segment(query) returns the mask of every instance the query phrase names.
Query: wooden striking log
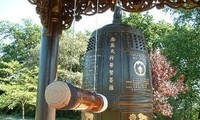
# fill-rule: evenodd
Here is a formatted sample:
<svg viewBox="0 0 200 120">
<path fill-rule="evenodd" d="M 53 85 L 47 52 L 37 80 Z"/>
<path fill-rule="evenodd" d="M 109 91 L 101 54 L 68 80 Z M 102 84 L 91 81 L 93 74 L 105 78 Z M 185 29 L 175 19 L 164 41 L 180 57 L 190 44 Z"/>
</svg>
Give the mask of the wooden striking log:
<svg viewBox="0 0 200 120">
<path fill-rule="evenodd" d="M 45 93 L 45 99 L 49 106 L 57 109 L 66 110 L 83 110 L 85 111 L 97 113 L 102 112 L 107 109 L 108 104 L 107 100 L 103 95 L 93 92 L 93 93 L 87 90 L 83 90 L 72 85 L 72 84 L 65 82 L 60 81 L 56 81 L 47 86 Z"/>
</svg>

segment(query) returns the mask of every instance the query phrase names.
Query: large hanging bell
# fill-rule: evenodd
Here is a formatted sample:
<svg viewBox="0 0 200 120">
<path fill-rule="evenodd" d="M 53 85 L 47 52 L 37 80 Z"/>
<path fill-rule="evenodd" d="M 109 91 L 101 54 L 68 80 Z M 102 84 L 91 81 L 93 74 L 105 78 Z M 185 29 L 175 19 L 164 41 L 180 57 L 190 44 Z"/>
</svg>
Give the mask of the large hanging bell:
<svg viewBox="0 0 200 120">
<path fill-rule="evenodd" d="M 105 95 L 108 100 L 108 109 L 101 113 L 96 114 L 83 112 L 82 115 L 82 120 L 151 120 L 153 113 L 152 106 L 153 108 L 152 97 L 152 86 L 151 73 L 149 63 L 148 52 L 145 44 L 145 40 L 143 34 L 138 30 L 129 26 L 122 24 L 121 19 L 121 12 L 117 7 L 114 16 L 113 24 L 109 24 L 98 30 L 94 31 L 89 41 L 85 60 L 85 64 L 83 82 L 83 88 L 87 90 L 92 90 L 95 88 L 98 93 Z M 94 75 L 97 78 L 94 82 Z M 95 46 L 97 46 L 97 50 L 95 50 Z M 94 44 L 97 43 L 97 45 Z"/>
</svg>

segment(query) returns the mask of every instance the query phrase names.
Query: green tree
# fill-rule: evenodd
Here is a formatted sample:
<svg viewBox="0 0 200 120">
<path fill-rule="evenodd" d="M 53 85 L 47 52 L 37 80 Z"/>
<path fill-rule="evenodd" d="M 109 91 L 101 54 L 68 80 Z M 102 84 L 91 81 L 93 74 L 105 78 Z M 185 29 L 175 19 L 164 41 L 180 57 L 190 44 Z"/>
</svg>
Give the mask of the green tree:
<svg viewBox="0 0 200 120">
<path fill-rule="evenodd" d="M 181 9 L 170 9 L 169 8 L 165 9 L 166 12 L 170 12 L 173 17 L 174 15 L 174 21 L 180 26 L 186 25 L 186 24 L 192 27 L 193 28 L 198 28 L 200 24 L 200 8 L 196 8 L 191 10 L 186 10 L 188 11 Z"/>
<path fill-rule="evenodd" d="M 61 80 L 67 80 L 80 87 L 82 83 L 82 74 L 84 58 L 86 50 L 87 45 L 88 37 L 85 33 L 80 32 L 76 33 L 74 37 L 73 36 L 73 32 L 69 30 L 70 31 L 64 31 L 60 41 L 59 58 L 58 63 L 59 61 L 58 79 Z"/>
<path fill-rule="evenodd" d="M 8 21 L 1 21 L 0 24 L 0 38 L 1 42 L 8 43 L 4 45 L 1 52 L 2 54 L 2 59 L 7 62 L 9 62 L 13 60 L 16 60 L 20 62 L 21 63 L 25 62 L 28 60 L 26 59 L 30 57 L 30 50 L 34 48 L 39 43 L 40 37 L 40 33 L 41 29 L 38 25 L 34 24 L 33 23 L 31 20 L 27 19 L 23 19 L 21 24 L 17 23 L 12 23 Z"/>
<path fill-rule="evenodd" d="M 160 41 L 162 37 L 162 36 L 166 35 L 172 30 L 174 26 L 171 24 L 167 23 L 163 21 L 158 21 L 160 22 L 155 23 L 153 17 L 147 13 L 143 15 L 141 14 L 135 14 L 131 13 L 128 17 L 124 17 L 123 19 L 123 23 L 131 26 L 138 29 L 143 32 L 144 35 L 147 42 L 147 47 L 150 49 L 155 49 L 159 47 L 160 47 Z"/>
<path fill-rule="evenodd" d="M 19 107 L 21 107 L 22 117 L 24 120 L 25 112 L 25 105 L 34 106 L 35 106 L 36 98 L 36 88 L 38 72 L 38 67 L 33 68 L 35 69 L 30 70 L 22 65 L 17 61 L 12 61 L 8 63 L 6 62 L 1 61 L 0 64 L 0 80 L 1 78 L 0 89 L 1 92 L 0 97 L 0 108 L 3 109 L 16 109 Z"/>
<path fill-rule="evenodd" d="M 182 11 L 176 12 L 176 16 L 179 16 L 175 20 L 177 21 L 173 24 L 166 23 L 162 21 L 157 23 L 154 22 L 152 17 L 147 14 L 144 15 L 140 14 L 131 14 L 126 18 L 124 18 L 124 23 L 132 26 L 143 31 L 145 37 L 147 41 L 147 44 L 150 49 L 161 49 L 162 52 L 177 70 L 177 76 L 184 75 L 185 79 L 185 83 L 189 88 L 187 93 L 179 95 L 176 100 L 170 99 L 169 98 L 169 102 L 174 106 L 173 112 L 173 116 L 171 119 L 176 120 L 196 120 L 195 115 L 196 117 L 199 111 L 200 92 L 199 81 L 200 77 L 198 73 L 200 72 L 199 64 L 200 59 L 199 54 L 200 43 L 199 38 L 200 38 L 199 15 L 199 8 L 189 11 Z M 165 117 L 161 116 L 157 116 L 159 120 L 169 119 Z"/>
<path fill-rule="evenodd" d="M 191 119 L 192 120 L 193 116 L 197 112 L 199 112 L 200 100 L 200 85 L 199 81 L 200 79 L 200 75 L 198 74 L 200 71 L 200 56 L 199 58 L 200 50 L 199 52 L 200 44 L 200 29 L 190 27 L 186 25 L 181 27 L 180 26 L 176 26 L 168 35 L 164 37 L 162 42 L 163 48 L 163 52 L 165 55 L 178 70 L 178 74 L 184 74 L 185 78 L 185 82 L 189 88 L 189 91 L 184 95 L 179 96 L 179 99 L 176 100 L 176 104 L 174 101 L 174 104 L 176 111 L 174 111 L 178 116 L 182 116 L 178 119 L 183 119 L 183 120 L 187 119 Z"/>
<path fill-rule="evenodd" d="M 36 87 L 38 72 L 38 67 L 28 64 L 30 59 L 30 56 L 33 56 L 33 50 L 37 46 L 38 46 L 40 39 L 40 33 L 41 29 L 38 25 L 34 24 L 31 20 L 27 19 L 23 19 L 21 23 L 12 23 L 8 21 L 0 21 L 0 35 L 1 45 L 0 50 L 1 54 L 0 67 L 0 98 L 1 98 L 0 102 L 1 106 L 0 108 L 3 113 L 8 113 L 5 111 L 10 111 L 18 113 L 18 109 L 22 110 L 22 115 L 24 119 L 25 109 L 30 112 L 34 114 L 36 94 Z"/>
<path fill-rule="evenodd" d="M 82 80 L 82 74 L 84 58 L 86 50 L 88 39 L 89 33 L 88 31 L 75 33 L 75 35 L 73 38 L 73 34 L 72 30 L 64 30 L 59 43 L 59 47 L 58 66 L 58 80 L 68 80 L 71 82 L 76 85 L 81 86 Z M 39 51 L 40 45 L 37 45 L 35 48 L 30 50 L 31 52 L 30 57 L 29 57 L 27 62 L 28 66 L 37 66 L 39 62 Z"/>
<path fill-rule="evenodd" d="M 23 20 L 23 22 L 19 24 L 20 23 L 13 23 L 6 21 L 0 21 L 0 38 L 2 42 L 0 49 L 1 54 L 0 67 L 0 111 L 7 114 L 7 111 L 10 111 L 18 113 L 19 109 L 22 111 L 22 116 L 29 111 L 29 113 L 35 113 L 35 109 L 36 89 L 37 85 L 36 85 L 38 77 L 38 69 L 39 57 L 39 53 L 40 47 L 39 43 L 40 39 L 40 27 L 34 24 L 33 24 L 31 20 Z M 87 34 L 90 32 L 82 33 L 83 32 L 76 33 L 76 37 L 73 37 L 72 31 L 68 30 L 69 31 L 64 31 L 60 41 L 59 57 L 58 64 L 59 62 L 58 71 L 58 80 L 69 80 L 76 85 L 80 86 L 82 79 L 82 72 L 84 59 L 84 55 L 86 50 L 88 37 Z"/>
<path fill-rule="evenodd" d="M 176 108 L 174 112 L 178 117 L 179 115 L 179 119 L 186 119 L 197 120 L 200 109 L 200 75 L 198 74 L 200 71 L 200 59 L 199 55 L 200 41 L 200 8 L 197 8 L 187 11 L 179 9 L 177 10 L 173 10 L 167 9 L 167 11 L 172 13 L 173 16 L 175 16 L 175 27 L 168 35 L 164 36 L 162 43 L 163 47 L 163 52 L 166 56 L 178 70 L 179 74 L 183 74 L 185 75 L 186 83 L 189 87 L 189 91 L 184 95 L 179 96 L 179 98 L 176 102 L 172 102 Z M 174 120 L 178 119 L 178 118 L 174 116 Z"/>
<path fill-rule="evenodd" d="M 59 65 L 61 65 L 61 67 L 66 69 L 68 70 L 73 69 L 71 70 L 75 72 L 77 71 L 81 72 L 83 70 L 83 66 L 84 54 L 85 54 L 88 40 L 88 36 L 84 33 L 80 32 L 76 33 L 74 37 L 72 31 L 68 30 L 69 31 L 64 31 L 61 38 L 60 42 L 59 57 Z"/>
</svg>

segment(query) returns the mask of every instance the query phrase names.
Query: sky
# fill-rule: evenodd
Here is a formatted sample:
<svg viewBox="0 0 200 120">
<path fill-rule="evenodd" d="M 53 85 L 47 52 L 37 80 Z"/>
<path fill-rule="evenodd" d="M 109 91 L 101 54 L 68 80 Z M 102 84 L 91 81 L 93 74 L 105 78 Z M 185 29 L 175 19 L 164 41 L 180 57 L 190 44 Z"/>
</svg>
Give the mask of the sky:
<svg viewBox="0 0 200 120">
<path fill-rule="evenodd" d="M 26 18 L 32 19 L 35 24 L 41 25 L 40 19 L 38 14 L 37 14 L 35 9 L 36 7 L 36 6 L 29 3 L 28 0 L 0 0 L 0 21 L 2 20 L 6 20 L 17 23 L 21 22 L 21 19 Z M 113 23 L 112 22 L 113 14 L 114 13 L 109 10 L 106 12 L 101 14 L 90 16 L 83 16 L 83 17 L 79 22 L 75 22 L 75 31 L 80 31 L 87 30 L 92 31 L 98 28 L 100 28 L 107 24 Z M 163 20 L 170 23 L 173 21 L 171 16 L 170 15 L 166 15 L 162 10 L 153 9 L 153 10 L 148 11 L 153 17 L 155 21 Z"/>
</svg>

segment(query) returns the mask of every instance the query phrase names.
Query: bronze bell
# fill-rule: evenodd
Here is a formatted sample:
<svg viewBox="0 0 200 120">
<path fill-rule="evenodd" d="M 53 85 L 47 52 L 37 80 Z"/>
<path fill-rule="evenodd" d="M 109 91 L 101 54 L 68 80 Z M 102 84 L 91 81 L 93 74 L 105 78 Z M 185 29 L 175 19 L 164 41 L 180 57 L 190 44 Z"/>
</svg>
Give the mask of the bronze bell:
<svg viewBox="0 0 200 120">
<path fill-rule="evenodd" d="M 93 91 L 96 87 L 96 91 L 106 97 L 108 101 L 108 107 L 106 111 L 97 114 L 95 113 L 82 112 L 82 120 L 152 120 L 153 111 L 152 94 L 152 84 L 150 67 L 149 63 L 148 52 L 145 44 L 145 40 L 142 32 L 138 30 L 127 25 L 123 25 L 121 21 L 121 10 L 117 7 L 115 11 L 113 23 L 105 26 L 93 32 L 88 44 L 86 56 L 85 61 L 83 77 L 83 89 Z M 94 73 L 96 78 L 95 84 L 94 82 Z M 95 51 L 95 46 L 97 46 L 96 54 Z M 94 44 L 97 43 L 97 45 Z"/>
</svg>

